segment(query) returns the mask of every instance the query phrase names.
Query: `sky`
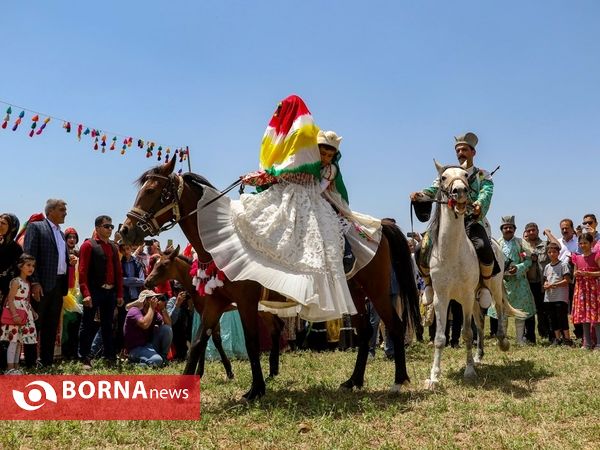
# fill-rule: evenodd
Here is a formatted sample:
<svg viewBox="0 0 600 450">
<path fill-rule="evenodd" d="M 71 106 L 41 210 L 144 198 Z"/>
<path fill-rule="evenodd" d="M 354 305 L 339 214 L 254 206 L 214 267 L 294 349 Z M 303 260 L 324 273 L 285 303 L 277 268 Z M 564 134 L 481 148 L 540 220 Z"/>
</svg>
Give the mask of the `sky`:
<svg viewBox="0 0 600 450">
<path fill-rule="evenodd" d="M 479 136 L 475 165 L 490 170 L 501 167 L 494 177 L 495 191 L 488 217 L 497 236 L 501 216 L 514 215 L 519 229 L 532 220 L 558 234 L 558 222 L 566 216 L 579 223 L 586 212 L 598 213 L 596 169 L 600 147 L 600 3 L 594 0 L 569 2 L 549 0 L 486 2 L 479 1 L 282 1 L 104 1 L 100 3 L 53 1 L 10 2 L 2 6 L 0 17 L 3 44 L 0 59 L 0 101 L 12 104 L 11 125 L 20 111 L 19 106 L 69 120 L 74 130 L 68 135 L 58 120 L 51 121 L 41 135 L 30 138 L 31 112 L 16 132 L 0 129 L 2 164 L 0 211 L 16 213 L 22 221 L 43 209 L 47 198 L 64 198 L 69 205 L 65 226 L 75 226 L 82 238 L 91 236 L 95 216 L 108 213 L 116 224 L 123 221 L 136 196 L 135 178 L 158 163 L 133 146 L 122 157 L 118 151 L 96 152 L 89 137 L 78 141 L 75 133 L 77 124 L 156 142 L 164 147 L 189 146 L 191 168 L 222 189 L 243 174 L 257 169 L 261 138 L 277 102 L 293 93 L 303 97 L 319 127 L 343 135 L 341 167 L 353 210 L 379 217 L 394 217 L 405 232 L 410 230 L 409 193 L 427 187 L 435 177 L 434 158 L 445 164 L 456 162 L 452 137 L 471 130 Z M 185 238 L 177 228 L 158 237 L 163 244 L 170 238 L 184 246 Z M 8 105 L 0 103 L 0 120 Z"/>
</svg>

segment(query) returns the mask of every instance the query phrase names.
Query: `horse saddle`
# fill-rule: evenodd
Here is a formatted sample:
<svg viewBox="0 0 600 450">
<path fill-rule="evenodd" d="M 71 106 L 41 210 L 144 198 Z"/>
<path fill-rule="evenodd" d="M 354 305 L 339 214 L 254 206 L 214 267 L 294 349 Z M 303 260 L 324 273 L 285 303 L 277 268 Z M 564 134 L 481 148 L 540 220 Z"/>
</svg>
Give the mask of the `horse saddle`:
<svg viewBox="0 0 600 450">
<path fill-rule="evenodd" d="M 262 286 L 261 295 L 259 301 L 262 305 L 269 308 L 278 309 L 287 308 L 298 305 L 298 303 L 291 299 L 290 299 L 275 291 L 270 290 Z"/>
</svg>

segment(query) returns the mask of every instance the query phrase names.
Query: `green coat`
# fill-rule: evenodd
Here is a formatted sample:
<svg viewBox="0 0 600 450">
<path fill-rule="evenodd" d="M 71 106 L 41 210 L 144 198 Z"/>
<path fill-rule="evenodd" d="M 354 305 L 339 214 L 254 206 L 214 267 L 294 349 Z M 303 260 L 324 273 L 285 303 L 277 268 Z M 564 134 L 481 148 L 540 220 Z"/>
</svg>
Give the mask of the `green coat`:
<svg viewBox="0 0 600 450">
<path fill-rule="evenodd" d="M 531 255 L 532 251 L 531 247 L 521 239 L 516 237 L 507 242 L 503 238 L 497 239 L 507 261 L 512 260 L 511 264 L 517 268 L 515 275 L 505 275 L 503 283 L 506 290 L 509 302 L 512 307 L 521 310 L 527 314 L 527 318 L 534 316 L 536 312 L 534 297 L 530 289 L 527 277 L 527 271 L 531 267 L 532 263 Z M 492 317 L 496 318 L 496 312 L 493 307 L 488 310 L 488 314 Z"/>
</svg>

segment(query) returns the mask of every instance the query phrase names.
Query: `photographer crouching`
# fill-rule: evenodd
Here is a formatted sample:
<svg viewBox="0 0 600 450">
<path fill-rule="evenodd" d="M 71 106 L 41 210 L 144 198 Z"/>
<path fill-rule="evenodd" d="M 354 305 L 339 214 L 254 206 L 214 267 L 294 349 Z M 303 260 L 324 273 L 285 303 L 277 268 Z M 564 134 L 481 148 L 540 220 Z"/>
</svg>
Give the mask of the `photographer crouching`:
<svg viewBox="0 0 600 450">
<path fill-rule="evenodd" d="M 124 326 L 124 339 L 129 361 L 149 366 L 162 367 L 167 361 L 167 354 L 171 345 L 173 334 L 171 326 L 172 322 L 166 308 L 166 300 L 164 296 L 151 290 L 145 290 L 140 293 L 138 300 L 127 305 L 128 310 Z"/>
</svg>

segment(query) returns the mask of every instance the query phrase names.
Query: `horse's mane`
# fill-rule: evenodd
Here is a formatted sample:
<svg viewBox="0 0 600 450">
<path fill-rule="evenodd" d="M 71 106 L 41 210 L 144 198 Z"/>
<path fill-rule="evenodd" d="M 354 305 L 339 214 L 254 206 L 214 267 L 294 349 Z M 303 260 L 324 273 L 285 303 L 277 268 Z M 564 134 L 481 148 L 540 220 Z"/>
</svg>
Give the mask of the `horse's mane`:
<svg viewBox="0 0 600 450">
<path fill-rule="evenodd" d="M 431 239 L 432 247 L 434 246 L 437 241 L 438 236 L 439 232 L 441 212 L 441 204 L 438 202 L 441 200 L 442 194 L 441 190 L 439 188 L 435 198 L 436 202 L 435 203 L 435 208 L 431 219 L 428 228 L 427 227 L 429 238 Z"/>
<path fill-rule="evenodd" d="M 189 172 L 182 175 L 184 181 L 188 182 L 193 186 L 201 188 L 205 186 L 216 189 L 205 177 L 191 172 Z M 142 173 L 140 177 L 134 182 L 140 187 L 147 181 L 150 176 L 155 175 L 162 175 L 162 165 L 158 165 Z"/>
<path fill-rule="evenodd" d="M 158 165 L 148 170 L 141 174 L 139 178 L 135 181 L 135 184 L 139 187 L 141 187 L 148 179 L 151 175 L 161 175 L 161 170 L 162 166 Z"/>
<path fill-rule="evenodd" d="M 196 173 L 189 172 L 182 175 L 185 181 L 189 182 L 193 184 L 198 184 L 202 186 L 206 186 L 215 189 L 217 188 L 211 184 L 204 176 L 196 174 Z"/>
</svg>

